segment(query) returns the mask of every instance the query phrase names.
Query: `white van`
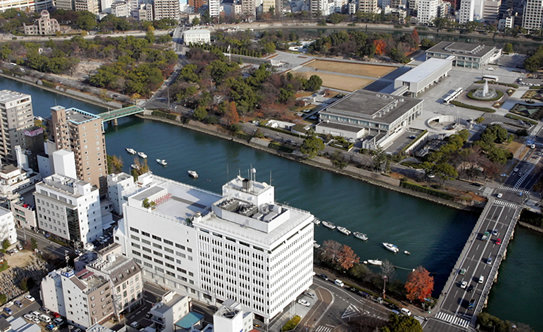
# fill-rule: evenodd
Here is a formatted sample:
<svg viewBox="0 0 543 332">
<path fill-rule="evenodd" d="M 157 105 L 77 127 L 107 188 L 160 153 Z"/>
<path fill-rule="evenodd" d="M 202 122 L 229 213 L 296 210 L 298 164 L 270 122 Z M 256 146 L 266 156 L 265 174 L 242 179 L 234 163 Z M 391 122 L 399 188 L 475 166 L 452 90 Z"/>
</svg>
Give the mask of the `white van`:
<svg viewBox="0 0 543 332">
<path fill-rule="evenodd" d="M 484 283 L 484 277 L 485 276 L 481 275 L 478 281 L 479 284 L 480 282 L 480 284 Z"/>
<path fill-rule="evenodd" d="M 407 316 L 411 316 L 411 314 L 410 310 L 409 310 L 406 308 L 401 308 L 401 313 Z"/>
<path fill-rule="evenodd" d="M 49 316 L 42 314 L 39 317 L 39 319 L 47 323 L 48 323 L 52 320 L 51 319 Z"/>
<path fill-rule="evenodd" d="M 344 284 L 341 280 L 337 279 L 333 282 L 340 287 L 344 287 Z"/>
</svg>

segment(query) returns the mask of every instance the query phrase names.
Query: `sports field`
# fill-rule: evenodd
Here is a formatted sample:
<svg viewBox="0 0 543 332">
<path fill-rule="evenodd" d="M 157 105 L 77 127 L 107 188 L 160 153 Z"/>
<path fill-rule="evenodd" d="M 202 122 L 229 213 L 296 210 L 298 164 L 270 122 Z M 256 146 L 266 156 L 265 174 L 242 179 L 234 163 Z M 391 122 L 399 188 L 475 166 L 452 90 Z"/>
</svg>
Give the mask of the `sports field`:
<svg viewBox="0 0 543 332">
<path fill-rule="evenodd" d="M 375 80 L 362 78 L 324 73 L 316 71 L 308 71 L 304 72 L 293 72 L 297 75 L 308 79 L 312 75 L 318 75 L 323 81 L 323 86 L 325 87 L 347 91 L 351 92 L 363 88 Z"/>
<path fill-rule="evenodd" d="M 354 63 L 331 61 L 321 60 L 317 60 L 306 65 L 306 67 L 311 67 L 319 70 L 353 75 L 369 77 L 380 78 L 397 69 L 396 67 L 375 65 Z"/>
</svg>

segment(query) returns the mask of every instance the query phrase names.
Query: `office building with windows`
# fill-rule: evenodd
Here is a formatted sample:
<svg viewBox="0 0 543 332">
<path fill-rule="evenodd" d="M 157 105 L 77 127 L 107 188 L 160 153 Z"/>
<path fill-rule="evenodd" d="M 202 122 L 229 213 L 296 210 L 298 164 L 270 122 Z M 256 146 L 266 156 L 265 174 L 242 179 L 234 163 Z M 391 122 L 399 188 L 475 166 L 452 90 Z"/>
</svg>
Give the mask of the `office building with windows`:
<svg viewBox="0 0 543 332">
<path fill-rule="evenodd" d="M 274 187 L 263 182 L 257 182 L 254 170 L 250 179 L 239 176 L 222 186 L 222 196 L 148 173 L 138 177 L 138 191 L 128 196 L 124 208 L 124 216 L 115 234 L 115 241 L 122 246 L 124 254 L 133 258 L 143 269 L 144 278 L 192 298 L 213 303 L 222 303 L 228 298 L 240 303 L 242 310 L 254 312 L 257 317 L 267 321 L 281 312 L 313 283 L 313 216 L 308 212 L 275 202 Z"/>
<path fill-rule="evenodd" d="M 15 146 L 20 145 L 24 151 L 26 144 L 24 132 L 34 126 L 34 121 L 32 103 L 32 99 L 30 95 L 18 92 L 3 89 L 0 93 L 0 161 L 3 163 L 11 163 L 16 160 L 15 150 Z"/>
</svg>

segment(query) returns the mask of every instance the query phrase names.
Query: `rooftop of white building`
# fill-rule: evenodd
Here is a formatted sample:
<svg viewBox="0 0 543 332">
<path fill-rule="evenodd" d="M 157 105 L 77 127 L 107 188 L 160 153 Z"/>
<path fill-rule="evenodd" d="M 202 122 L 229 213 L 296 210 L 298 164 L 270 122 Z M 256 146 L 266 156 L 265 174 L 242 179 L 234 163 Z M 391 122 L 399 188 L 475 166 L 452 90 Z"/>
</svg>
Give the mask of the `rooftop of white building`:
<svg viewBox="0 0 543 332">
<path fill-rule="evenodd" d="M 72 178 L 62 175 L 58 174 L 54 174 L 50 176 L 45 178 L 44 178 L 42 182 L 38 183 L 38 185 L 42 185 L 49 188 L 61 191 L 66 194 L 70 195 L 77 198 L 83 196 L 77 189 L 78 186 L 84 186 L 88 184 L 87 182 Z"/>
<path fill-rule="evenodd" d="M 8 102 L 18 100 L 26 97 L 30 99 L 31 97 L 30 95 L 19 92 L 9 90 L 5 89 L 0 91 L 0 103 L 4 104 Z"/>
<path fill-rule="evenodd" d="M 405 82 L 411 82 L 416 83 L 420 82 L 426 78 L 433 73 L 437 71 L 451 63 L 454 59 L 454 57 L 448 57 L 447 59 L 431 58 L 404 74 L 396 79 Z"/>
<path fill-rule="evenodd" d="M 1 217 L 7 214 L 11 213 L 11 211 L 0 206 L 0 217 Z"/>
</svg>

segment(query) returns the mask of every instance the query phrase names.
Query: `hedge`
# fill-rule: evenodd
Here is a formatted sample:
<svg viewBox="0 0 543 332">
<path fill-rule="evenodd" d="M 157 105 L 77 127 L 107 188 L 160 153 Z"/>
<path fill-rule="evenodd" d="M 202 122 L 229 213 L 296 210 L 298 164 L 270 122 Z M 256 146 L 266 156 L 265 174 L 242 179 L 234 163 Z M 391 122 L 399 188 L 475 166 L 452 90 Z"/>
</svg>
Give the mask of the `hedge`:
<svg viewBox="0 0 543 332">
<path fill-rule="evenodd" d="M 407 145 L 403 148 L 400 150 L 399 154 L 401 154 L 403 153 L 414 144 L 424 135 L 429 131 L 425 130 L 420 134 Z"/>
<path fill-rule="evenodd" d="M 440 191 L 414 184 L 407 181 L 402 181 L 401 183 L 401 187 L 412 190 L 417 192 L 421 192 L 429 195 L 448 200 L 454 200 L 454 195 Z"/>
<path fill-rule="evenodd" d="M 451 101 L 450 104 L 452 104 L 456 106 L 465 108 L 470 109 L 481 111 L 489 113 L 493 113 L 497 112 L 493 109 L 484 107 L 479 107 L 466 104 L 462 103 L 458 101 Z"/>
<path fill-rule="evenodd" d="M 252 136 L 248 134 L 241 132 L 237 132 L 233 135 L 236 136 L 238 138 L 243 139 L 248 141 L 253 138 L 252 137 Z"/>
<path fill-rule="evenodd" d="M 292 153 L 294 151 L 293 149 L 283 145 L 273 142 L 272 142 L 267 146 L 270 148 L 279 151 L 288 153 Z"/>
<path fill-rule="evenodd" d="M 44 87 L 55 89 L 56 88 L 56 84 L 45 80 L 43 80 L 41 81 Z"/>
<path fill-rule="evenodd" d="M 539 122 L 530 119 L 515 115 L 511 114 L 506 114 L 505 117 L 508 118 L 517 120 L 521 120 L 525 122 L 529 123 L 533 125 L 537 125 L 538 123 Z"/>
<path fill-rule="evenodd" d="M 491 84 L 505 86 L 510 87 L 518 89 L 520 85 L 514 84 L 505 83 L 493 81 L 489 81 L 489 84 Z M 485 80 L 478 80 L 480 81 L 475 81 L 475 83 L 484 84 Z"/>
<path fill-rule="evenodd" d="M 524 222 L 528 223 L 537 227 L 543 227 L 543 215 L 530 211 L 526 209 L 522 209 L 519 220 L 523 222 Z"/>
<path fill-rule="evenodd" d="M 281 329 L 281 331 L 290 331 L 294 329 L 298 325 L 301 320 L 301 317 L 297 315 L 296 315 L 286 323 Z"/>
<path fill-rule="evenodd" d="M 163 117 L 171 120 L 175 120 L 177 116 L 176 114 L 172 114 L 159 111 L 153 111 L 152 114 L 154 116 Z"/>
</svg>

